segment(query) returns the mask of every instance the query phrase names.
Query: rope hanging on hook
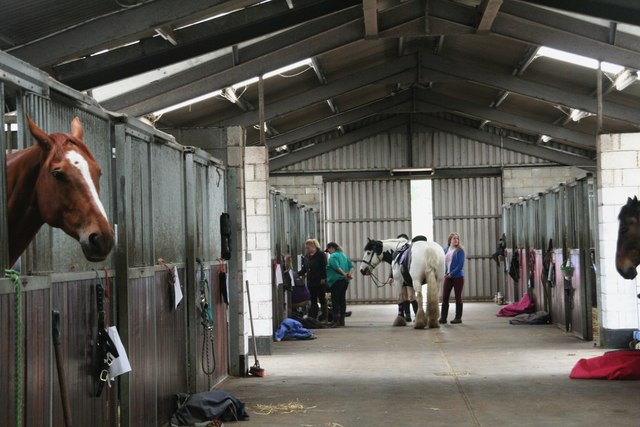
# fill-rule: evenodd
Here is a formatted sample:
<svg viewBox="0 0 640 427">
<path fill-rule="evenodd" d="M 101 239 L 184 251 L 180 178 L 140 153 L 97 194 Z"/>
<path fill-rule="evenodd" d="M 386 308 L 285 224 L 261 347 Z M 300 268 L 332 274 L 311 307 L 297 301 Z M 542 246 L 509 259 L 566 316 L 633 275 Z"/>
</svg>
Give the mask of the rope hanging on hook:
<svg viewBox="0 0 640 427">
<path fill-rule="evenodd" d="M 210 295 L 211 295 L 208 281 L 205 275 L 203 262 L 198 257 L 196 260 L 199 266 L 200 280 L 199 279 L 200 301 L 200 313 L 201 323 L 203 327 L 203 334 L 201 360 L 201 365 L 203 373 L 207 376 L 208 389 L 211 389 L 211 377 L 216 369 L 215 341 L 214 330 L 214 322 L 212 308 L 209 302 Z"/>
</svg>

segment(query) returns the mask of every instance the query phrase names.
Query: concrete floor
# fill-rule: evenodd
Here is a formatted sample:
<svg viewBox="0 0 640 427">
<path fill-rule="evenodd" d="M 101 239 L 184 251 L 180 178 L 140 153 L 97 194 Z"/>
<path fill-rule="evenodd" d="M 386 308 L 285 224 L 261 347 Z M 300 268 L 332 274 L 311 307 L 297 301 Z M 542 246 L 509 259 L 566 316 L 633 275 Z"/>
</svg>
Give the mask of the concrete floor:
<svg viewBox="0 0 640 427">
<path fill-rule="evenodd" d="M 577 360 L 603 354 L 606 350 L 594 347 L 593 342 L 583 342 L 553 326 L 516 326 L 508 324 L 508 319 L 495 317 L 499 307 L 492 303 L 466 303 L 462 325 L 444 325 L 438 330 L 417 330 L 390 326 L 395 315 L 395 305 L 348 306 L 353 312 L 345 328 L 316 330 L 317 340 L 273 343 L 273 355 L 258 357 L 267 375 L 263 378 L 228 378 L 217 388 L 233 394 L 246 403 L 251 419 L 240 424 L 250 426 L 323 426 L 327 427 L 386 426 L 640 426 L 640 381 L 570 380 L 568 374 Z M 299 403 L 305 410 L 294 413 L 259 414 L 258 405 L 277 405 Z"/>
</svg>

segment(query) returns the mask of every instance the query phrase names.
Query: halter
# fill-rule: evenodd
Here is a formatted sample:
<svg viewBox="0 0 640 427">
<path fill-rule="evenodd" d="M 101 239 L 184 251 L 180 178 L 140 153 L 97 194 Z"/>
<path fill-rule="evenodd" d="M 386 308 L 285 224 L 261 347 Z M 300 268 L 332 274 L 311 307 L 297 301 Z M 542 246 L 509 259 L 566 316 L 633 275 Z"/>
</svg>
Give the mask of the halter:
<svg viewBox="0 0 640 427">
<path fill-rule="evenodd" d="M 387 285 L 387 281 L 383 281 L 379 279 L 379 278 L 375 273 L 374 275 L 374 270 L 377 265 L 375 267 L 372 263 L 373 257 L 375 253 L 374 249 L 373 251 L 372 249 L 371 254 L 369 261 L 362 259 L 361 262 L 371 267 L 369 274 L 371 278 L 373 283 L 376 287 L 381 288 Z M 399 242 L 396 246 L 396 251 L 399 246 L 401 246 Z M 384 251 L 382 251 L 380 255 L 382 255 Z"/>
</svg>

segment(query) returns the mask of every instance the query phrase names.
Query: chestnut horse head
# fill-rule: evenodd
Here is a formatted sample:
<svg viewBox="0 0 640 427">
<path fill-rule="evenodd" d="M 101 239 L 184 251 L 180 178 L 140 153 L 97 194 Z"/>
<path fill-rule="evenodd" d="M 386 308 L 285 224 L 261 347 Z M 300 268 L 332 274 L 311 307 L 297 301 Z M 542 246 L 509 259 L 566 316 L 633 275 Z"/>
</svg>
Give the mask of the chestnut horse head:
<svg viewBox="0 0 640 427">
<path fill-rule="evenodd" d="M 78 117 L 71 122 L 71 134 L 63 133 L 47 134 L 28 117 L 30 131 L 37 143 L 27 149 L 10 154 L 7 158 L 7 177 L 10 260 L 14 263 L 35 235 L 42 224 L 46 223 L 53 227 L 60 228 L 69 235 L 80 242 L 85 257 L 90 261 L 96 262 L 103 260 L 107 257 L 114 245 L 114 232 L 108 221 L 105 210 L 99 196 L 99 181 L 101 174 L 101 168 L 83 141 L 83 127 Z"/>
<path fill-rule="evenodd" d="M 636 277 L 637 273 L 636 268 L 640 263 L 640 202 L 635 196 L 633 199 L 628 198 L 627 202 L 621 209 L 618 217 L 619 221 L 619 228 L 617 241 L 616 260 L 616 268 L 620 275 L 626 279 L 632 279 Z"/>
</svg>

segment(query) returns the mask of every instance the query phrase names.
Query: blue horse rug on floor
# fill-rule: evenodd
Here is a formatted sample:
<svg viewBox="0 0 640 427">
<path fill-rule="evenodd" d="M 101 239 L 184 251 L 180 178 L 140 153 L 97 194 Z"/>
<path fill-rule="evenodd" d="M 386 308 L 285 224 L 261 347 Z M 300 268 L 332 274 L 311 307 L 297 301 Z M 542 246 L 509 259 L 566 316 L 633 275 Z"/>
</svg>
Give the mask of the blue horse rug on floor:
<svg viewBox="0 0 640 427">
<path fill-rule="evenodd" d="M 278 341 L 298 339 L 301 340 L 315 339 L 316 337 L 314 333 L 308 329 L 306 329 L 299 321 L 289 318 L 285 318 L 282 322 L 278 330 L 274 334 L 275 340 Z"/>
</svg>

